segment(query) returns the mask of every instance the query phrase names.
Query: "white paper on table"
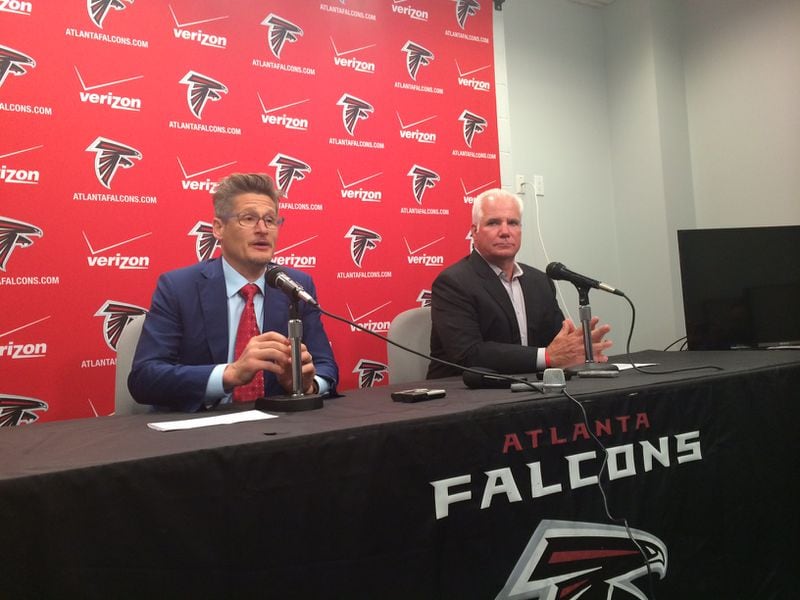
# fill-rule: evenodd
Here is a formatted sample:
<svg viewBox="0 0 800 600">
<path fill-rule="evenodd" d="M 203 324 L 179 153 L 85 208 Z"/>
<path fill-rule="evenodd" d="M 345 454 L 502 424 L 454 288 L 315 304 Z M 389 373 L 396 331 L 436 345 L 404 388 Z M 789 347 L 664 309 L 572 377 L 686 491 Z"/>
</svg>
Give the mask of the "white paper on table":
<svg viewBox="0 0 800 600">
<path fill-rule="evenodd" d="M 217 425 L 231 424 L 243 422 L 263 420 L 266 419 L 277 418 L 277 415 L 270 414 L 255 410 L 245 411 L 174 421 L 147 423 L 149 428 L 159 431 L 167 431 L 191 429 Z"/>
<path fill-rule="evenodd" d="M 614 363 L 620 371 L 631 369 L 634 367 L 629 363 Z M 659 363 L 635 363 L 636 367 L 643 367 L 654 366 Z"/>
</svg>

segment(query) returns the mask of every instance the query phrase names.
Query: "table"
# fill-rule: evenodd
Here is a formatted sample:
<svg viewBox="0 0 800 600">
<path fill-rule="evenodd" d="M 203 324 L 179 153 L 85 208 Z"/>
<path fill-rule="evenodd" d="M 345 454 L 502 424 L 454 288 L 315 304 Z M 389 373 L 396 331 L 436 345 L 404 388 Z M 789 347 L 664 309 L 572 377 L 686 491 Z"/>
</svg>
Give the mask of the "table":
<svg viewBox="0 0 800 600">
<path fill-rule="evenodd" d="M 564 395 L 467 389 L 458 377 L 435 382 L 448 396 L 416 405 L 391 402 L 389 392 L 409 384 L 352 391 L 315 411 L 285 414 L 271 420 L 177 432 L 157 432 L 145 427 L 148 421 L 186 418 L 182 414 L 105 417 L 0 429 L 0 570 L 3 574 L 0 598 L 250 597 L 269 598 L 545 598 L 560 577 L 562 598 L 606 598 L 609 578 L 617 578 L 615 597 L 628 597 L 621 587 L 663 598 L 790 598 L 800 589 L 800 562 L 793 548 L 800 532 L 797 503 L 800 355 L 797 351 L 647 352 L 635 354 L 636 362 L 659 362 L 658 370 L 714 364 L 723 369 L 656 375 L 625 371 L 616 379 L 571 379 L 566 389 L 588 413 L 588 430 L 579 405 Z M 602 478 L 611 517 L 625 519 L 649 560 L 651 577 L 617 521 L 609 519 L 596 480 L 604 456 L 589 429 L 609 451 L 608 469 Z"/>
</svg>

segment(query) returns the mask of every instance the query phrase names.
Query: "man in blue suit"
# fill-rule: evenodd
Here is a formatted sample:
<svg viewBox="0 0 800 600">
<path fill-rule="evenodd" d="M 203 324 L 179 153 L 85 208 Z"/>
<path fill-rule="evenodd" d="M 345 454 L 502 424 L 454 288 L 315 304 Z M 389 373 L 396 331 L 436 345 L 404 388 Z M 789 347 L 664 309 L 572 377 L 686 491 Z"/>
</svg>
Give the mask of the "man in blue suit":
<svg viewBox="0 0 800 600">
<path fill-rule="evenodd" d="M 232 174 L 221 181 L 213 197 L 214 211 L 213 234 L 221 246 L 221 257 L 162 274 L 159 278 L 143 328 L 128 380 L 129 390 L 138 403 L 154 405 L 161 409 L 194 412 L 230 402 L 233 391 L 256 380 L 259 393 L 261 372 L 264 380 L 263 396 L 292 393 L 291 341 L 287 338 L 290 299 L 281 291 L 265 286 L 265 273 L 274 253 L 282 218 L 278 214 L 280 192 L 270 177 L 262 174 Z M 301 353 L 302 392 L 335 395 L 338 379 L 338 369 L 317 308 L 300 301 L 299 310 L 303 334 Z M 253 302 L 260 333 L 252 336 L 239 356 L 234 356 L 238 324 L 248 302 L 239 293 L 248 283 L 258 286 Z M 316 299 L 315 287 L 310 276 L 288 267 L 285 272 Z"/>
</svg>

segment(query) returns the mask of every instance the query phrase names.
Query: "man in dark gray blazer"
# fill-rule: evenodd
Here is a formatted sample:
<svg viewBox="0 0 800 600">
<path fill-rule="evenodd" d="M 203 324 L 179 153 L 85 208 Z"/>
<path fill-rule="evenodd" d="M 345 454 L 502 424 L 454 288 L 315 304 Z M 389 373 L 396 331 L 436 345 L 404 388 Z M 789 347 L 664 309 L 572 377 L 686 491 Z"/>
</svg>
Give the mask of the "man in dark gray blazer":
<svg viewBox="0 0 800 600">
<path fill-rule="evenodd" d="M 585 359 L 582 330 L 564 317 L 556 301 L 554 284 L 541 270 L 516 262 L 515 258 L 521 244 L 521 227 L 522 203 L 518 196 L 500 189 L 483 192 L 474 202 L 472 216 L 472 233 L 474 249 L 471 254 L 440 273 L 432 286 L 432 309 L 431 356 L 467 367 L 489 368 L 501 373 L 526 373 L 550 367 L 564 367 L 582 363 Z M 608 325 L 597 326 L 598 318 L 591 321 L 594 360 L 598 362 L 608 361 L 603 353 L 613 342 L 602 339 L 611 330 Z M 461 374 L 461 370 L 432 361 L 428 370 L 428 379 Z"/>
</svg>

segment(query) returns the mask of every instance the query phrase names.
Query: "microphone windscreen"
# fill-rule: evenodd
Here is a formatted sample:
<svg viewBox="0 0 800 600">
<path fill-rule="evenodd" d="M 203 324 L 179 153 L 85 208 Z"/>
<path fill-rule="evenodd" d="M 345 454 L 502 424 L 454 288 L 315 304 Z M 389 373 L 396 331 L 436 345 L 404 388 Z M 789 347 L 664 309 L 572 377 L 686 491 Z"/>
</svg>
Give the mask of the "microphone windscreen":
<svg viewBox="0 0 800 600">
<path fill-rule="evenodd" d="M 464 384 L 471 389 L 490 388 L 509 388 L 512 382 L 505 377 L 497 374 L 497 372 L 487 369 L 474 367 L 472 371 L 464 371 L 462 377 Z M 473 371 L 481 371 L 479 374 Z"/>
<path fill-rule="evenodd" d="M 547 265 L 546 270 L 546 274 L 552 279 L 560 279 L 563 275 L 563 271 L 565 268 L 563 264 L 559 262 L 552 262 Z"/>
<path fill-rule="evenodd" d="M 268 269 L 266 273 L 266 281 L 269 286 L 275 288 L 277 287 L 277 278 L 286 271 L 280 266 L 275 266 Z"/>
</svg>

